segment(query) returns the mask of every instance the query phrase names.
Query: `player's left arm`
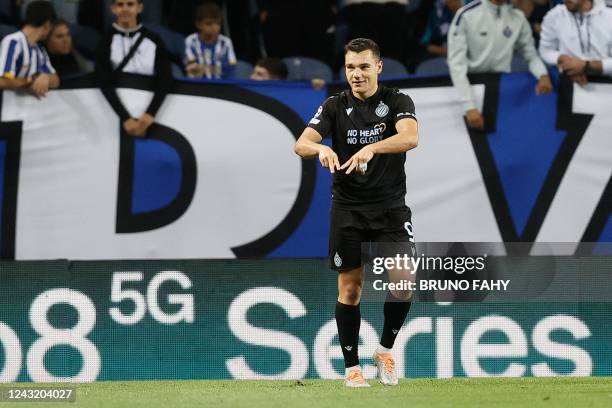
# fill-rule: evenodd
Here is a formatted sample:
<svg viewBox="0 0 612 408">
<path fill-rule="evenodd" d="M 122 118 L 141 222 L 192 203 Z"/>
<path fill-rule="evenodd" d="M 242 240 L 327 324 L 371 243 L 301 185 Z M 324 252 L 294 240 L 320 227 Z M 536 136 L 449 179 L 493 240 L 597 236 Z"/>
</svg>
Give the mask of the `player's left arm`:
<svg viewBox="0 0 612 408">
<path fill-rule="evenodd" d="M 412 149 L 418 146 L 418 124 L 415 118 L 404 118 L 395 123 L 397 134 L 376 143 L 366 146 L 371 148 L 373 154 L 381 154 L 402 153 Z"/>
<path fill-rule="evenodd" d="M 408 117 L 398 120 L 395 125 L 397 133 L 394 135 L 383 140 L 363 147 L 345 163 L 340 168 L 341 170 L 346 169 L 346 174 L 350 174 L 354 170 L 363 172 L 362 168 L 373 158 L 375 154 L 392 154 L 403 153 L 412 149 L 418 146 L 418 123 L 414 117 Z"/>
</svg>

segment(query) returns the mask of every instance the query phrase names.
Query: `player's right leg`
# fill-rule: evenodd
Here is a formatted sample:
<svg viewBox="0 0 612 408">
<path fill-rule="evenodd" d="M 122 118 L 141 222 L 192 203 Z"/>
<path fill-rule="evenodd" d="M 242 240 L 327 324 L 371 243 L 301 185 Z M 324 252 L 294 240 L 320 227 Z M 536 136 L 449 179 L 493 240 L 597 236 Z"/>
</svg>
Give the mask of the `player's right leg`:
<svg viewBox="0 0 612 408">
<path fill-rule="evenodd" d="M 369 385 L 363 376 L 359 362 L 358 356 L 359 334 L 361 319 L 359 304 L 363 285 L 363 269 L 359 267 L 347 271 L 343 271 L 338 274 L 338 296 L 335 314 L 341 348 L 343 353 L 345 364 L 345 385 L 351 387 L 368 387 Z"/>
<path fill-rule="evenodd" d="M 359 333 L 361 318 L 359 306 L 363 284 L 363 269 L 361 265 L 361 242 L 363 241 L 361 231 L 355 227 L 352 211 L 332 208 L 329 251 L 330 257 L 330 267 L 338 272 L 338 296 L 336 304 L 335 315 L 340 343 L 344 358 L 345 366 L 345 385 L 352 387 L 369 387 L 363 376 L 359 363 L 358 355 Z"/>
</svg>

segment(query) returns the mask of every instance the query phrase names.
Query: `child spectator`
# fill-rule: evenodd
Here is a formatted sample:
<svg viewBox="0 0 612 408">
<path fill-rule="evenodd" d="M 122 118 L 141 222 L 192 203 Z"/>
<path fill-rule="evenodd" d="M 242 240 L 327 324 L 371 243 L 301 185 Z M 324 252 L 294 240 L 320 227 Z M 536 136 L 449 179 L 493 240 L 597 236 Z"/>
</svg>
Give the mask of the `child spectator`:
<svg viewBox="0 0 612 408">
<path fill-rule="evenodd" d="M 230 38 L 220 34 L 222 15 L 221 10 L 217 4 L 213 3 L 207 3 L 200 6 L 196 9 L 196 20 L 195 24 L 198 32 L 192 34 L 185 39 L 185 69 L 189 77 L 196 78 L 203 77 L 209 79 L 223 79 L 232 78 L 234 75 L 236 60 L 232 42 Z"/>
<path fill-rule="evenodd" d="M 97 49 L 95 69 L 97 79 L 102 92 L 113 109 L 119 116 L 124 130 L 130 135 L 144 137 L 147 129 L 154 122 L 154 118 L 169 90 L 172 78 L 170 61 L 162 41 L 156 34 L 143 27 L 138 21 L 138 16 L 143 12 L 143 5 L 142 0 L 113 0 L 111 4 L 111 11 L 116 20 L 111 31 L 101 39 Z M 146 110 L 140 117 L 132 117 L 119 98 L 116 89 L 118 76 L 122 73 L 128 73 L 152 76 L 154 80 L 153 98 Z"/>
</svg>

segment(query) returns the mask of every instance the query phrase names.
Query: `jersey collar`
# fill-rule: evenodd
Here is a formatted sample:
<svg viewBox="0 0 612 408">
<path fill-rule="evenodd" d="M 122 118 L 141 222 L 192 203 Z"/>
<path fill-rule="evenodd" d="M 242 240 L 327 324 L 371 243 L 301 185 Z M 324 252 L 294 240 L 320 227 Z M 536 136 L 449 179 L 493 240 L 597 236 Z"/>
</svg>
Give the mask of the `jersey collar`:
<svg viewBox="0 0 612 408">
<path fill-rule="evenodd" d="M 367 104 L 371 104 L 378 100 L 383 87 L 379 82 L 376 92 L 371 96 L 365 100 L 362 101 L 353 95 L 352 90 L 349 90 L 349 94 L 351 98 L 354 103 L 362 105 Z"/>
<path fill-rule="evenodd" d="M 142 29 L 142 24 L 139 24 L 135 27 L 131 29 L 125 29 L 120 26 L 116 23 L 113 23 L 113 28 L 119 33 L 123 35 L 128 37 L 133 36 L 137 33 Z"/>
</svg>

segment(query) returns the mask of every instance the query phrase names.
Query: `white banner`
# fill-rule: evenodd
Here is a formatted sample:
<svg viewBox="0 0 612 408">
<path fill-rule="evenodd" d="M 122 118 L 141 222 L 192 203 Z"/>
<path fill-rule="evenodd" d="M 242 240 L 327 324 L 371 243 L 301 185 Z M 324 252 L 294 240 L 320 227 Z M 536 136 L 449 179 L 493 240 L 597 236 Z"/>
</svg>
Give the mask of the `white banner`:
<svg viewBox="0 0 612 408">
<path fill-rule="evenodd" d="M 14 258 L 20 260 L 67 258 L 72 259 L 136 259 L 233 258 L 237 256 L 262 256 L 290 241 L 300 227 L 299 239 L 280 256 L 327 256 L 320 250 L 292 251 L 328 239 L 303 228 L 306 211 L 310 211 L 308 222 L 327 223 L 330 187 L 321 185 L 312 168 L 293 153 L 293 145 L 304 124 L 297 114 L 278 101 L 236 88 L 220 89 L 219 97 L 199 96 L 195 93 L 177 92 L 168 96 L 155 120 L 164 127 L 160 134 L 176 134 L 186 147 L 182 153 L 158 140 L 160 154 L 142 155 L 143 141 L 121 138 L 119 120 L 97 88 L 56 90 L 41 100 L 4 91 L 1 112 L 2 122 L 22 122 L 14 227 Z M 420 242 L 499 242 L 507 239 L 499 209 L 492 201 L 491 179 L 465 126 L 458 95 L 451 86 L 422 86 L 403 90 L 416 102 L 421 139 L 418 148 L 406 154 L 407 204 L 412 208 L 415 237 Z M 573 112 L 594 115 L 574 152 L 569 152 L 568 164 L 537 225 L 537 240 L 580 242 L 600 204 L 612 171 L 612 122 L 606 110 L 612 105 L 612 84 L 599 83 L 573 89 Z M 150 92 L 122 88 L 120 95 L 133 115 L 140 115 L 151 98 Z M 165 202 L 154 194 L 156 188 L 179 195 L 183 204 Z M 151 205 L 170 208 L 157 215 L 142 208 L 152 193 Z M 178 172 L 186 187 L 165 179 L 163 168 L 174 174 Z M 475 93 L 485 102 L 486 85 L 475 85 Z M 191 167 L 179 168 L 187 155 L 195 160 Z M 146 174 L 151 165 L 162 173 Z M 315 112 L 315 105 L 310 112 L 298 112 L 303 117 Z M 149 148 L 156 142 L 147 140 Z"/>
</svg>

